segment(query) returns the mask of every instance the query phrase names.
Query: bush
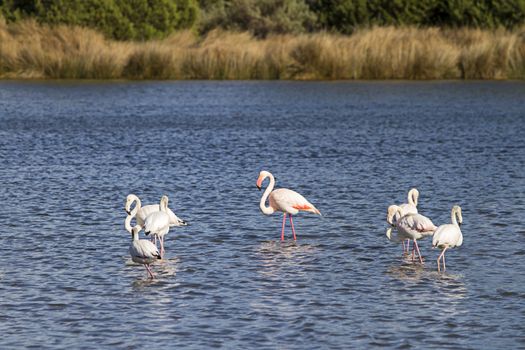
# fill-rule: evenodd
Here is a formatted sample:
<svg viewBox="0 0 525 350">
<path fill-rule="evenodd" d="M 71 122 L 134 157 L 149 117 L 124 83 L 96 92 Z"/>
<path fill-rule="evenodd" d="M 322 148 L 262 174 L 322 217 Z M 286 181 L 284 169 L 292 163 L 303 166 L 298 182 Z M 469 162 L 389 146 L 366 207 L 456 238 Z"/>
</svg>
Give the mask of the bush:
<svg viewBox="0 0 525 350">
<path fill-rule="evenodd" d="M 15 21 L 25 17 L 35 17 L 40 23 L 53 24 L 64 24 L 84 26 L 97 29 L 109 37 L 121 40 L 144 40 L 164 37 L 176 30 L 191 27 L 197 19 L 198 7 L 195 0 L 25 0 L 0 0 L 0 8 L 2 13 L 8 21 Z"/>
<path fill-rule="evenodd" d="M 215 28 L 219 28 L 240 31 L 248 31 L 257 37 L 265 37 L 269 34 L 300 33 L 311 29 L 315 26 L 316 18 L 304 1 L 300 0 L 235 0 L 227 1 L 217 0 L 219 1 L 208 2 L 200 1 L 203 8 L 203 17 L 201 23 L 201 32 L 205 33 Z"/>
</svg>

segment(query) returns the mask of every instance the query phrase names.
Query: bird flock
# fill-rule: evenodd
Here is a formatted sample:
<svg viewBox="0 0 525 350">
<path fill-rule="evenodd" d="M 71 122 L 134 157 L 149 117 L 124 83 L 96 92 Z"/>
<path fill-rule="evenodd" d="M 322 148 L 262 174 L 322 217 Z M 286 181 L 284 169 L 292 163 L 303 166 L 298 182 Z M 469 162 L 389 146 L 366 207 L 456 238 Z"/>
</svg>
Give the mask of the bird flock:
<svg viewBox="0 0 525 350">
<path fill-rule="evenodd" d="M 461 246 L 463 239 L 460 227 L 462 223 L 462 214 L 460 205 L 453 205 L 451 213 L 451 223 L 442 225 L 438 227 L 427 217 L 419 213 L 417 208 L 419 196 L 419 191 L 413 187 L 408 194 L 408 203 L 388 206 L 386 222 L 391 226 L 387 230 L 386 235 L 389 241 L 396 243 L 402 243 L 403 254 L 410 254 L 410 244 L 412 240 L 412 262 L 417 258 L 422 265 L 424 261 L 417 241 L 432 236 L 432 246 L 441 249 L 441 253 L 437 259 L 438 271 L 446 271 L 445 253 L 448 249 Z M 144 265 L 150 277 L 155 278 L 150 266 L 156 261 L 163 258 L 165 253 L 164 238 L 168 233 L 171 227 L 189 225 L 186 221 L 179 218 L 168 206 L 168 196 L 162 196 L 159 204 L 142 206 L 140 199 L 135 194 L 129 194 L 126 199 L 125 208 L 127 215 L 125 222 L 125 228 L 131 235 L 132 239 L 129 249 L 130 256 L 133 262 Z M 284 188 L 274 189 L 275 179 L 272 173 L 262 170 L 256 182 L 257 189 L 262 190 L 262 185 L 265 179 L 269 178 L 269 184 L 266 188 L 260 200 L 260 209 L 263 214 L 270 215 L 277 211 L 284 213 L 281 231 L 281 241 L 284 241 L 286 221 L 288 216 L 294 241 L 297 239 L 292 217 L 302 211 L 321 215 L 320 211 L 300 194 L 292 190 Z M 151 239 L 140 239 L 139 234 L 143 229 L 146 236 L 151 235 Z M 135 225 L 131 226 L 134 218 Z"/>
</svg>

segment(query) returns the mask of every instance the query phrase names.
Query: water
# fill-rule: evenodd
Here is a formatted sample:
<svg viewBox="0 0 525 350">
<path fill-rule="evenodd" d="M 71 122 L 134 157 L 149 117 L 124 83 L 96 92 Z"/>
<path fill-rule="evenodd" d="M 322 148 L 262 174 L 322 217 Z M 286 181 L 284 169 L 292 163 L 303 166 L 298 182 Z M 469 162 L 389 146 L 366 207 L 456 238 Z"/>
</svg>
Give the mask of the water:
<svg viewBox="0 0 525 350">
<path fill-rule="evenodd" d="M 288 82 L 0 82 L 0 199 L 3 204 L 0 266 L 0 348 L 212 348 L 240 349 L 371 348 L 502 349 L 525 348 L 525 229 L 523 223 L 525 208 L 525 82 L 362 82 L 358 83 Z M 401 257 L 401 245 L 390 244 L 385 238 L 387 205 L 406 201 L 407 190 L 415 185 L 421 192 L 419 210 L 438 224 L 449 223 L 452 204 L 462 205 L 464 245 L 447 253 L 447 273 L 436 272 L 437 251 L 430 248 L 430 239 L 420 243 L 427 263 L 423 267 Z M 162 194 L 170 196 L 170 207 L 192 226 L 172 229 L 166 239 L 167 259 L 153 267 L 158 279 L 149 281 L 144 267 L 130 263 L 127 251 L 131 238 L 123 228 L 125 196 L 130 193 L 138 194 L 145 204 L 157 202 Z M 324 215 L 302 214 L 294 218 L 299 240 L 279 243 L 281 215 L 263 216 L 257 208 L 261 194 L 254 185 L 261 168 L 274 173 L 278 187 L 294 188 L 317 206 Z"/>
</svg>

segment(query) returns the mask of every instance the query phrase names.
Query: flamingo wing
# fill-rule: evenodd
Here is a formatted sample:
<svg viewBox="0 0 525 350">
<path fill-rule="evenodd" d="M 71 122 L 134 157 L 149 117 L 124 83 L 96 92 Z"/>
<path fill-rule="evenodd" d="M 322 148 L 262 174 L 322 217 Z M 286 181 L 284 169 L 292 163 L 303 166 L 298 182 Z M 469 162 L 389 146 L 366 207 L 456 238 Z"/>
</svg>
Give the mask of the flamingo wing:
<svg viewBox="0 0 525 350">
<path fill-rule="evenodd" d="M 172 210 L 168 208 L 168 213 L 170 220 L 169 219 L 170 225 L 171 226 L 187 226 L 188 224 L 187 222 L 179 218 Z"/>
<path fill-rule="evenodd" d="M 460 246 L 462 243 L 462 234 L 459 228 L 452 224 L 446 224 L 438 227 L 434 234 L 432 245 L 436 247 L 446 246 L 453 247 Z"/>
<path fill-rule="evenodd" d="M 402 217 L 399 222 L 398 227 L 408 232 L 409 231 L 417 232 L 422 235 L 425 236 L 431 235 L 435 231 L 436 227 L 429 218 L 419 214 L 409 214 Z"/>
<path fill-rule="evenodd" d="M 170 221 L 170 217 L 166 212 L 158 211 L 151 214 L 146 218 L 145 222 L 144 231 L 147 233 L 153 233 L 155 234 L 165 230 L 166 227 L 169 227 Z"/>
<path fill-rule="evenodd" d="M 307 211 L 318 214 L 322 214 L 312 204 L 301 195 L 293 190 L 285 189 L 278 189 L 271 192 L 270 202 L 275 204 L 279 210 L 290 213 L 295 214 L 299 211 Z"/>
</svg>

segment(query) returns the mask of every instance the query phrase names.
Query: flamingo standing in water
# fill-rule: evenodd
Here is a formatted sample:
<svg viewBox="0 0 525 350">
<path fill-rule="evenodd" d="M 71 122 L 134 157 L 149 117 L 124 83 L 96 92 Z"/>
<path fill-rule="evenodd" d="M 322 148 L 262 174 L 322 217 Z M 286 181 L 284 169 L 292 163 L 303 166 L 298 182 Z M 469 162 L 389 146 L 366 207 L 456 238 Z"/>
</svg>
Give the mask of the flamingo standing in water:
<svg viewBox="0 0 525 350">
<path fill-rule="evenodd" d="M 126 230 L 132 234 L 132 241 L 129 248 L 129 252 L 132 259 L 135 263 L 143 264 L 145 267 L 150 277 L 154 279 L 154 275 L 151 270 L 150 265 L 156 260 L 161 258 L 160 254 L 156 246 L 150 240 L 139 239 L 139 232 L 141 229 L 140 225 L 131 226 L 132 215 L 128 215 L 125 221 L 125 226 Z"/>
<path fill-rule="evenodd" d="M 164 236 L 169 232 L 170 226 L 170 216 L 168 212 L 168 196 L 162 196 L 160 202 L 159 206 L 160 210 L 152 213 L 147 216 L 144 223 L 144 230 L 146 235 L 152 234 L 158 237 L 160 242 L 160 254 L 162 258 L 165 252 L 164 247 Z"/>
<path fill-rule="evenodd" d="M 398 239 L 408 239 L 413 240 L 415 249 L 418 254 L 420 262 L 423 263 L 422 257 L 417 242 L 418 239 L 424 238 L 432 235 L 437 228 L 430 219 L 420 214 L 407 214 L 401 217 L 402 209 L 396 205 L 392 205 L 388 207 L 387 221 L 394 226 L 393 221 L 394 215 L 399 215 L 400 219 L 396 221 L 395 226 L 398 233 Z M 387 231 L 387 235 L 390 240 L 391 231 Z M 414 259 L 414 249 L 412 252 L 412 259 Z"/>
<path fill-rule="evenodd" d="M 418 212 L 417 207 L 419 195 L 419 191 L 415 188 L 411 188 L 408 193 L 408 200 L 407 198 L 408 203 L 405 203 L 398 205 L 401 209 L 401 214 L 397 214 L 394 216 L 394 220 L 397 221 L 403 216 L 407 214 L 417 214 Z M 405 240 L 402 241 L 403 248 L 403 252 L 408 254 L 410 246 L 410 241 L 408 238 L 405 245 Z M 388 223 L 392 225 L 392 222 L 388 222 Z"/>
<path fill-rule="evenodd" d="M 442 253 L 440 255 L 437 260 L 438 267 L 438 271 L 440 271 L 440 260 L 443 259 L 443 271 L 446 271 L 445 258 L 445 252 L 448 248 L 452 248 L 461 246 L 463 242 L 463 238 L 462 233 L 460 229 L 460 225 L 462 224 L 462 214 L 461 207 L 457 205 L 454 205 L 451 211 L 451 224 L 440 225 L 434 233 L 432 245 L 441 249 L 442 249 Z"/>
<path fill-rule="evenodd" d="M 284 232 L 287 214 L 288 213 L 294 240 L 296 240 L 296 235 L 293 223 L 292 215 L 296 215 L 301 211 L 306 211 L 321 215 L 321 213 L 309 202 L 300 194 L 292 190 L 283 188 L 274 190 L 275 180 L 274 176 L 269 171 L 261 171 L 256 184 L 260 191 L 262 188 L 262 182 L 268 177 L 270 178 L 270 182 L 263 195 L 260 201 L 260 210 L 266 215 L 271 215 L 276 211 L 280 211 L 284 213 L 283 217 L 281 237 L 281 241 L 284 241 Z M 269 201 L 269 205 L 267 208 L 265 204 L 268 197 Z"/>
</svg>

